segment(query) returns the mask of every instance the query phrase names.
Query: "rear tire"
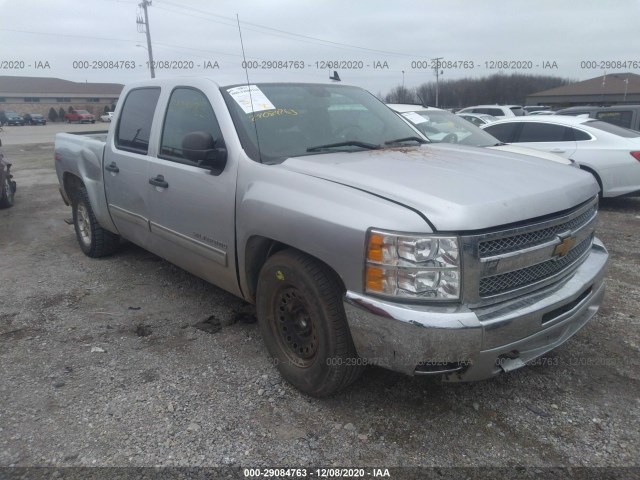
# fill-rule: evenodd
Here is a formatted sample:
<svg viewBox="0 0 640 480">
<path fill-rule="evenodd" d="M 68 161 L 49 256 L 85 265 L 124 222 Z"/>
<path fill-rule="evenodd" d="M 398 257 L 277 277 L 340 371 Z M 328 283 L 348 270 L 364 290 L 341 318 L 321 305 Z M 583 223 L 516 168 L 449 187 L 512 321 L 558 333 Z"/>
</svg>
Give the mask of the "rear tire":
<svg viewBox="0 0 640 480">
<path fill-rule="evenodd" d="M 12 182 L 9 177 L 9 173 L 8 171 L 6 176 L 0 187 L 0 208 L 8 208 L 14 205 L 14 191 L 13 187 Z"/>
<path fill-rule="evenodd" d="M 118 247 L 120 237 L 100 226 L 90 205 L 86 189 L 83 185 L 75 194 L 72 205 L 73 222 L 77 240 L 83 253 L 89 257 L 96 258 L 106 256 L 112 254 Z"/>
<path fill-rule="evenodd" d="M 364 370 L 351 339 L 342 301 L 342 290 L 339 279 L 331 269 L 315 259 L 297 250 L 289 249 L 278 252 L 268 259 L 259 275 L 257 293 L 257 315 L 263 339 L 281 374 L 286 380 L 304 393 L 317 397 L 328 396 L 352 384 Z"/>
</svg>

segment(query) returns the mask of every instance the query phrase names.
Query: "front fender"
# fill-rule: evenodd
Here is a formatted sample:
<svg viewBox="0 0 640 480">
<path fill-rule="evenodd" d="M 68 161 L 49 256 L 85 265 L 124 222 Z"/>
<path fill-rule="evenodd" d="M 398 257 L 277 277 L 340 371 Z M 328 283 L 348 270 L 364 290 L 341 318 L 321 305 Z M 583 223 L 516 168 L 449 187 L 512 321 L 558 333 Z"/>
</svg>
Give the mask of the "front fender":
<svg viewBox="0 0 640 480">
<path fill-rule="evenodd" d="M 251 262 L 257 261 L 256 256 L 247 253 L 252 238 L 261 237 L 293 247 L 320 260 L 332 268 L 339 275 L 348 291 L 363 292 L 363 284 L 366 232 L 372 227 L 398 231 L 430 233 L 429 225 L 417 213 L 399 204 L 351 187 L 282 168 L 278 165 L 265 165 L 252 162 L 244 162 L 240 169 L 237 193 L 237 231 L 238 261 L 241 287 L 247 298 L 252 296 L 248 272 L 257 268 Z"/>
</svg>

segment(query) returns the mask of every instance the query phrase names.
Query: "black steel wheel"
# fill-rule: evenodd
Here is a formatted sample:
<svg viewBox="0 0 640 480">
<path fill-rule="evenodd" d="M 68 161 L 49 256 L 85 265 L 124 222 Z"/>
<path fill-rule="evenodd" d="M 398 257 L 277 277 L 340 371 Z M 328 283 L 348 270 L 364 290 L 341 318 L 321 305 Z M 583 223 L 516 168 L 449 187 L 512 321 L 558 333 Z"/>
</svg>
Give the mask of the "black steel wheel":
<svg viewBox="0 0 640 480">
<path fill-rule="evenodd" d="M 304 393 L 318 397 L 328 396 L 346 387 L 355 381 L 363 369 L 356 352 L 350 334 L 342 301 L 343 289 L 339 278 L 328 266 L 297 250 L 288 249 L 276 253 L 267 260 L 260 273 L 257 289 L 257 316 L 264 342 L 277 367 L 284 378 Z"/>
</svg>

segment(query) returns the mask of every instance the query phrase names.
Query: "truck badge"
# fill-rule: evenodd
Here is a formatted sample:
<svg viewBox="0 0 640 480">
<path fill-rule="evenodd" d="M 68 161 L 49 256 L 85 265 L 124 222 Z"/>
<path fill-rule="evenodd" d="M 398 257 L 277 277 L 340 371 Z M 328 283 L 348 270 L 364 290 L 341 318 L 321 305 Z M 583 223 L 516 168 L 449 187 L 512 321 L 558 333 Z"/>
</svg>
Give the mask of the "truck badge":
<svg viewBox="0 0 640 480">
<path fill-rule="evenodd" d="M 559 236 L 561 243 L 556 246 L 553 252 L 553 256 L 561 258 L 567 255 L 572 248 L 573 248 L 576 243 L 576 238 L 572 236 Z"/>
</svg>

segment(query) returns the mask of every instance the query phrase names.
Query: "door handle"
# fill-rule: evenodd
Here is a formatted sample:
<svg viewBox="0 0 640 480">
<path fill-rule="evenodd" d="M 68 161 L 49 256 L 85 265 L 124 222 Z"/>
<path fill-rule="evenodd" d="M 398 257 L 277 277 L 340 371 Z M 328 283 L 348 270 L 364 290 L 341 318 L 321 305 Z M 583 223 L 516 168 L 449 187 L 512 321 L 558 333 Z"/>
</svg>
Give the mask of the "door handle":
<svg viewBox="0 0 640 480">
<path fill-rule="evenodd" d="M 112 161 L 111 163 L 105 166 L 105 170 L 109 171 L 110 172 L 117 173 L 119 172 L 119 168 L 118 168 L 116 163 Z"/>
<path fill-rule="evenodd" d="M 154 178 L 149 178 L 149 183 L 154 186 L 164 188 L 168 188 L 169 184 L 164 180 L 164 176 L 162 175 L 158 175 Z"/>
<path fill-rule="evenodd" d="M 552 150 L 549 152 L 558 154 L 562 153 L 564 153 L 567 151 L 563 150 L 557 148 Z"/>
</svg>

